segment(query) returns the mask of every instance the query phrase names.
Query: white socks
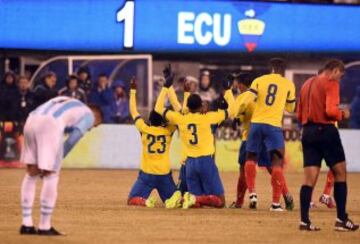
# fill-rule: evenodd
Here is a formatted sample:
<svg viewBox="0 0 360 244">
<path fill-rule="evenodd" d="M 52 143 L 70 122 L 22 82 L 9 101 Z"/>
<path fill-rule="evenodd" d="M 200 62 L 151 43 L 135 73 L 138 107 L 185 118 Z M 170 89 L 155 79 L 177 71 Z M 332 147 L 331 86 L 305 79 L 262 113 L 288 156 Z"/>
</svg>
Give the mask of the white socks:
<svg viewBox="0 0 360 244">
<path fill-rule="evenodd" d="M 41 213 L 40 218 L 39 229 L 44 230 L 49 230 L 51 227 L 51 216 L 56 203 L 57 195 L 57 189 L 59 178 L 59 177 L 58 173 L 53 173 L 49 175 L 44 177 L 43 178 L 43 183 L 40 197 L 41 205 Z"/>
<path fill-rule="evenodd" d="M 57 195 L 57 189 L 59 178 L 59 173 L 53 173 L 49 175 L 44 177 L 43 176 L 43 181 L 40 198 L 41 204 L 41 214 L 40 218 L 39 229 L 43 230 L 47 230 L 51 228 L 51 216 L 56 203 Z M 29 227 L 34 226 L 32 216 L 32 209 L 34 201 L 36 188 L 36 181 L 39 176 L 31 176 L 27 173 L 26 173 L 23 180 L 21 188 L 21 196 L 22 218 L 22 224 Z"/>
<path fill-rule="evenodd" d="M 30 176 L 30 175 L 26 173 L 23 180 L 21 188 L 21 197 L 22 217 L 22 225 L 29 226 L 27 227 L 33 226 L 32 213 L 32 209 L 35 195 L 36 185 L 37 176 Z"/>
</svg>

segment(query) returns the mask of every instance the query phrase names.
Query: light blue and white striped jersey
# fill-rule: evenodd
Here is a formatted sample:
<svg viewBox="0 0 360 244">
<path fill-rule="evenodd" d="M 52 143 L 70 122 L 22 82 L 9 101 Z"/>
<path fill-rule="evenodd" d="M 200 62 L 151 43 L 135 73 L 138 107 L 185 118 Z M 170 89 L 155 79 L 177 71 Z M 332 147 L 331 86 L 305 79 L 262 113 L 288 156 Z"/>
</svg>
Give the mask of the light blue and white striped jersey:
<svg viewBox="0 0 360 244">
<path fill-rule="evenodd" d="M 93 126 L 94 122 L 94 116 L 91 110 L 84 104 L 80 101 L 76 99 L 68 97 L 63 96 L 59 96 L 54 98 L 39 106 L 37 109 L 30 113 L 30 116 L 52 116 L 55 120 L 59 122 L 59 129 L 66 130 L 70 129 L 77 128 L 84 134 Z"/>
</svg>

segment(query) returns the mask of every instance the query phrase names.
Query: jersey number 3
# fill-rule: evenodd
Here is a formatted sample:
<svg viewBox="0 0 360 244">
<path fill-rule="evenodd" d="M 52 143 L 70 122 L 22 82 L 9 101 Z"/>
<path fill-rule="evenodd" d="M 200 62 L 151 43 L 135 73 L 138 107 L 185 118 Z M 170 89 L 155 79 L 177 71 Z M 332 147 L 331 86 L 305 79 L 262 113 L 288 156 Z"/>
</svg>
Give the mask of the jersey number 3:
<svg viewBox="0 0 360 244">
<path fill-rule="evenodd" d="M 157 153 L 161 154 L 165 152 L 166 150 L 166 137 L 163 135 L 157 136 L 157 137 L 153 135 L 148 134 L 147 137 L 148 141 L 149 139 L 148 149 L 148 153 L 152 154 L 157 152 Z M 157 149 L 156 150 L 156 151 L 152 148 L 153 146 L 157 141 L 160 141 L 161 145 L 161 148 Z"/>
<path fill-rule="evenodd" d="M 187 130 L 190 130 L 193 137 L 193 138 L 189 140 L 189 143 L 193 145 L 199 144 L 198 143 L 198 141 L 197 128 L 195 124 L 189 124 L 187 128 L 189 129 Z"/>
<path fill-rule="evenodd" d="M 268 87 L 267 95 L 265 101 L 266 105 L 271 106 L 275 101 L 275 97 L 277 92 L 278 86 L 275 84 L 270 84 Z"/>
</svg>

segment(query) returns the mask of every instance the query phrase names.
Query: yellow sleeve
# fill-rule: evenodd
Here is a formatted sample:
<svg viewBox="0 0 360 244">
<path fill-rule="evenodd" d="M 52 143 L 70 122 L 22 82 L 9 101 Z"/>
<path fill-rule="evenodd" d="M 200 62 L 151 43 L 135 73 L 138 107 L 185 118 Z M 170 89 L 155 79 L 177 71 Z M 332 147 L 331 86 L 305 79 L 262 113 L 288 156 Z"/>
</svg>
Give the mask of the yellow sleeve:
<svg viewBox="0 0 360 244">
<path fill-rule="evenodd" d="M 174 111 L 178 112 L 181 111 L 181 106 L 180 102 L 179 102 L 175 91 L 172 85 L 168 90 L 168 95 L 170 103 L 174 110 Z"/>
<path fill-rule="evenodd" d="M 155 111 L 161 115 L 163 115 L 163 114 L 165 110 L 165 100 L 166 96 L 168 93 L 168 88 L 163 87 L 161 90 L 156 102 L 155 107 Z"/>
<path fill-rule="evenodd" d="M 138 130 L 143 133 L 145 132 L 147 133 L 151 133 L 151 129 L 150 128 L 141 117 L 142 116 L 139 116 L 135 118 L 135 125 Z"/>
<path fill-rule="evenodd" d="M 208 115 L 206 116 L 209 122 L 209 123 L 214 124 L 219 124 L 228 118 L 228 111 L 226 110 L 219 110 L 215 112 L 209 112 L 205 115 Z"/>
<path fill-rule="evenodd" d="M 139 114 L 137 110 L 136 99 L 136 90 L 132 89 L 130 91 L 130 100 L 129 104 L 130 110 L 131 115 L 134 120 L 139 116 Z"/>
<path fill-rule="evenodd" d="M 166 109 L 163 114 L 163 116 L 165 119 L 165 120 L 169 121 L 170 124 L 176 125 L 180 123 L 181 123 L 182 118 L 182 114 L 178 112 L 173 111 L 168 109 Z"/>
<path fill-rule="evenodd" d="M 229 116 L 230 118 L 234 118 L 236 117 L 235 104 L 235 100 L 231 89 L 229 89 L 225 91 L 224 97 L 226 101 L 228 104 L 228 108 Z"/>
<path fill-rule="evenodd" d="M 288 94 L 286 102 L 286 106 L 285 107 L 286 111 L 291 112 L 289 113 L 293 112 L 296 106 L 296 101 L 295 86 L 293 82 L 291 82 L 290 88 Z"/>
<path fill-rule="evenodd" d="M 187 106 L 187 102 L 190 95 L 190 92 L 184 92 L 184 99 L 182 107 L 182 111 L 180 111 L 184 114 L 186 114 L 190 111 L 189 110 Z"/>
<path fill-rule="evenodd" d="M 141 132 L 148 132 L 149 128 L 149 127 L 144 121 L 141 117 L 137 110 L 136 99 L 136 90 L 132 89 L 130 91 L 130 103 L 129 101 L 130 111 L 131 115 L 134 120 L 135 125 L 137 129 Z"/>
<path fill-rule="evenodd" d="M 244 113 L 247 108 L 257 97 L 254 93 L 249 90 L 247 91 L 238 97 L 237 98 L 235 102 L 234 108 L 235 112 L 235 117 L 240 114 Z"/>
<path fill-rule="evenodd" d="M 252 83 L 249 89 L 249 91 L 255 95 L 257 98 L 258 94 L 258 85 L 259 87 L 258 83 L 258 79 L 255 79 Z"/>
</svg>

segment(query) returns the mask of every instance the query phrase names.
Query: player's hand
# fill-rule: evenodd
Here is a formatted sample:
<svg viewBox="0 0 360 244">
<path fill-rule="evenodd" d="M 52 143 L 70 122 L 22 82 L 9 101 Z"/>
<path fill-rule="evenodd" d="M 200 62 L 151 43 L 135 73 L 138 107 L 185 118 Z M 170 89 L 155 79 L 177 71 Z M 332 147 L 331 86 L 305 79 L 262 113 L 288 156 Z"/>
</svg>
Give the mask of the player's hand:
<svg viewBox="0 0 360 244">
<path fill-rule="evenodd" d="M 343 119 L 349 119 L 351 114 L 349 109 L 347 108 L 341 110 L 342 112 Z"/>
<path fill-rule="evenodd" d="M 174 77 L 174 73 L 173 73 L 171 68 L 171 64 L 167 64 L 169 65 L 166 65 L 163 71 L 163 73 L 165 80 L 164 87 L 167 87 L 168 88 L 172 86 Z"/>
<path fill-rule="evenodd" d="M 221 96 L 218 100 L 218 108 L 222 110 L 224 110 L 228 109 L 228 104 L 223 96 Z"/>
<path fill-rule="evenodd" d="M 231 74 L 230 74 L 226 77 L 227 78 L 223 80 L 222 85 L 225 90 L 227 90 L 231 88 L 234 78 L 235 77 Z"/>
<path fill-rule="evenodd" d="M 130 82 L 130 88 L 136 90 L 137 89 L 136 80 L 135 76 L 133 76 Z"/>
<path fill-rule="evenodd" d="M 190 85 L 188 81 L 186 80 L 185 79 L 184 86 L 184 92 L 190 92 Z"/>
</svg>

